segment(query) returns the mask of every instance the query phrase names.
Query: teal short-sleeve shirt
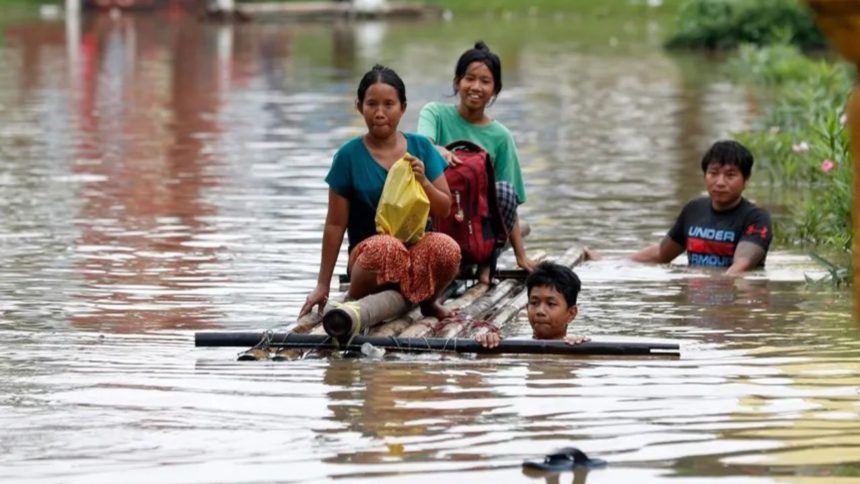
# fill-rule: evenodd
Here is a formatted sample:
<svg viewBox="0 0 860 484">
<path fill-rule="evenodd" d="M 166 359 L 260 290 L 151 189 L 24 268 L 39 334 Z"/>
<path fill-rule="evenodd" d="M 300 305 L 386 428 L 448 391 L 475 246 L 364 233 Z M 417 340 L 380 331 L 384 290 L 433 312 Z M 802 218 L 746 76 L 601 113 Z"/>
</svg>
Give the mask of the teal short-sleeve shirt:
<svg viewBox="0 0 860 484">
<path fill-rule="evenodd" d="M 332 165 L 325 180 L 331 189 L 339 195 L 349 200 L 350 204 L 347 231 L 350 251 L 363 240 L 376 234 L 375 219 L 376 212 L 388 172 L 372 157 L 363 141 L 363 136 L 359 136 L 342 145 L 334 155 Z M 430 140 L 421 134 L 403 133 L 407 142 L 407 152 L 422 161 L 425 166 L 425 175 L 432 183 L 443 174 L 446 163 Z"/>
</svg>

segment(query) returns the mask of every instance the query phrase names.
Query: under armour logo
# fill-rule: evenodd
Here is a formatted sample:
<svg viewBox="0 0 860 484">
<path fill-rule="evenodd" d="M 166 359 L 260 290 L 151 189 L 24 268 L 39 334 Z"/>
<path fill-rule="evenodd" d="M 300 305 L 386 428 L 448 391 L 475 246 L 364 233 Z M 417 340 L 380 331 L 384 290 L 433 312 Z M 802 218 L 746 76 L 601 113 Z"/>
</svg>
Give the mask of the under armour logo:
<svg viewBox="0 0 860 484">
<path fill-rule="evenodd" d="M 761 239 L 767 239 L 768 229 L 766 226 L 758 227 L 754 225 L 749 225 L 744 233 L 747 235 L 752 235 L 758 233 Z"/>
</svg>

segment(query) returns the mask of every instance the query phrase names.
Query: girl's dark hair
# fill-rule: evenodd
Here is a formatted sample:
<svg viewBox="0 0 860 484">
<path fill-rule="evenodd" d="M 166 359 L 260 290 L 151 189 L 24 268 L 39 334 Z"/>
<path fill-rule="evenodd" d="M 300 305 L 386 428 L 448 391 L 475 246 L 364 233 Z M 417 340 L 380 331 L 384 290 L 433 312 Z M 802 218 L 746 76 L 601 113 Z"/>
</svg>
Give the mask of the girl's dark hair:
<svg viewBox="0 0 860 484">
<path fill-rule="evenodd" d="M 393 87 L 397 90 L 399 99 L 402 105 L 406 106 L 406 90 L 404 82 L 394 70 L 382 65 L 376 64 L 367 72 L 363 76 L 358 86 L 357 93 L 357 104 L 363 104 L 367 90 L 373 85 L 377 83 L 382 83 L 387 84 Z"/>
<path fill-rule="evenodd" d="M 456 65 L 455 70 L 454 90 L 456 94 L 458 82 L 464 77 L 469 66 L 474 62 L 480 62 L 486 65 L 493 77 L 494 85 L 494 95 L 497 96 L 502 89 L 501 61 L 497 55 L 490 51 L 489 47 L 482 41 L 475 42 L 474 48 L 468 50 L 461 55 Z"/>
<path fill-rule="evenodd" d="M 568 306 L 572 306 L 577 304 L 577 296 L 581 289 L 581 282 L 579 278 L 572 269 L 566 266 L 548 261 L 539 263 L 534 270 L 526 279 L 527 293 L 529 296 L 534 287 L 549 287 L 554 289 L 563 295 Z"/>
<path fill-rule="evenodd" d="M 747 148 L 740 143 L 732 140 L 722 140 L 714 143 L 703 156 L 701 163 L 701 168 L 703 172 L 707 172 L 709 165 L 713 163 L 720 165 L 732 165 L 737 167 L 741 172 L 745 180 L 749 179 L 754 162 L 753 156 Z"/>
</svg>

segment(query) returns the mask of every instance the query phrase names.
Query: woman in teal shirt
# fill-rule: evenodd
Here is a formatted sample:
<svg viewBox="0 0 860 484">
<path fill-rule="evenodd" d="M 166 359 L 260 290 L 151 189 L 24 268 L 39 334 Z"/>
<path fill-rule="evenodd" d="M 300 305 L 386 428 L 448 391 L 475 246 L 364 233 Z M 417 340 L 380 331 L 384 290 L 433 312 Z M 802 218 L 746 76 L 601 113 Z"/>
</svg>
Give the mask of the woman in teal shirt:
<svg viewBox="0 0 860 484">
<path fill-rule="evenodd" d="M 389 169 L 394 163 L 403 158 L 410 162 L 417 181 L 421 184 L 430 201 L 430 215 L 438 217 L 447 216 L 450 210 L 450 193 L 443 173 L 445 162 L 427 137 L 399 132 L 398 125 L 406 107 L 405 85 L 393 70 L 377 65 L 362 78 L 357 91 L 356 109 L 362 114 L 368 129 L 366 134 L 348 141 L 336 153 L 326 180 L 330 188 L 328 209 L 323 236 L 321 260 L 317 286 L 307 298 L 299 315 L 304 315 L 317 305 L 322 309 L 327 302 L 331 280 L 344 235 L 348 233 L 350 254 L 347 269 L 351 277 L 348 298 L 357 299 L 390 286 L 396 286 L 408 301 L 421 304 L 423 314 L 443 319 L 451 314 L 438 303 L 438 296 L 453 280 L 459 270 L 460 250 L 456 242 L 445 234 L 428 232 L 416 243 L 408 246 L 390 235 L 376 235 L 375 215 Z"/>
<path fill-rule="evenodd" d="M 453 87 L 460 100 L 456 105 L 432 102 L 423 107 L 419 115 L 418 132 L 432 139 L 447 162 L 455 165 L 460 161 L 442 146 L 458 140 L 468 140 L 480 145 L 488 152 L 492 160 L 497 181 L 497 190 L 500 207 L 518 265 L 531 273 L 536 264 L 526 254 L 516 210 L 518 205 L 527 201 L 517 149 L 510 131 L 506 127 L 486 114 L 486 108 L 495 100 L 502 88 L 501 65 L 500 59 L 482 42 L 477 42 L 474 47 L 463 53 L 456 64 Z M 481 282 L 489 283 L 489 268 L 481 271 Z"/>
</svg>

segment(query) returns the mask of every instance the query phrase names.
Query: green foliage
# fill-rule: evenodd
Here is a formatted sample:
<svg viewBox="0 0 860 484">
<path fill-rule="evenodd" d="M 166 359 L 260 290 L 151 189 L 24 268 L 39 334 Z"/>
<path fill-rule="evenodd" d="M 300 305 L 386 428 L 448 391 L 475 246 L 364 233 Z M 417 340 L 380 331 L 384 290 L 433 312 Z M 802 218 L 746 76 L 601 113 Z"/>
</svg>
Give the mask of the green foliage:
<svg viewBox="0 0 860 484">
<path fill-rule="evenodd" d="M 684 48 L 731 49 L 745 43 L 760 45 L 767 45 L 786 41 L 804 48 L 813 48 L 825 46 L 824 37 L 815 25 L 812 12 L 797 0 L 689 0 L 681 7 L 675 22 L 676 32 L 666 44 L 671 48 Z"/>
<path fill-rule="evenodd" d="M 811 258 L 823 266 L 827 270 L 828 274 L 818 279 L 813 278 L 805 274 L 804 276 L 808 284 L 821 284 L 823 283 L 833 285 L 837 287 L 846 286 L 851 284 L 852 276 L 850 268 L 850 263 L 841 265 L 836 264 L 813 252 L 809 253 Z"/>
<path fill-rule="evenodd" d="M 729 64 L 729 69 L 735 78 L 758 87 L 759 97 L 766 107 L 757 129 L 736 136 L 754 152 L 760 167 L 765 170 L 771 184 L 783 187 L 789 194 L 790 218 L 780 223 L 780 239 L 793 244 L 829 251 L 845 252 L 850 250 L 853 237 L 851 219 L 852 191 L 852 159 L 849 147 L 849 137 L 845 124 L 844 105 L 854 82 L 854 77 L 848 65 L 839 61 L 806 57 L 795 47 L 778 45 L 762 48 L 746 45 Z"/>
</svg>

